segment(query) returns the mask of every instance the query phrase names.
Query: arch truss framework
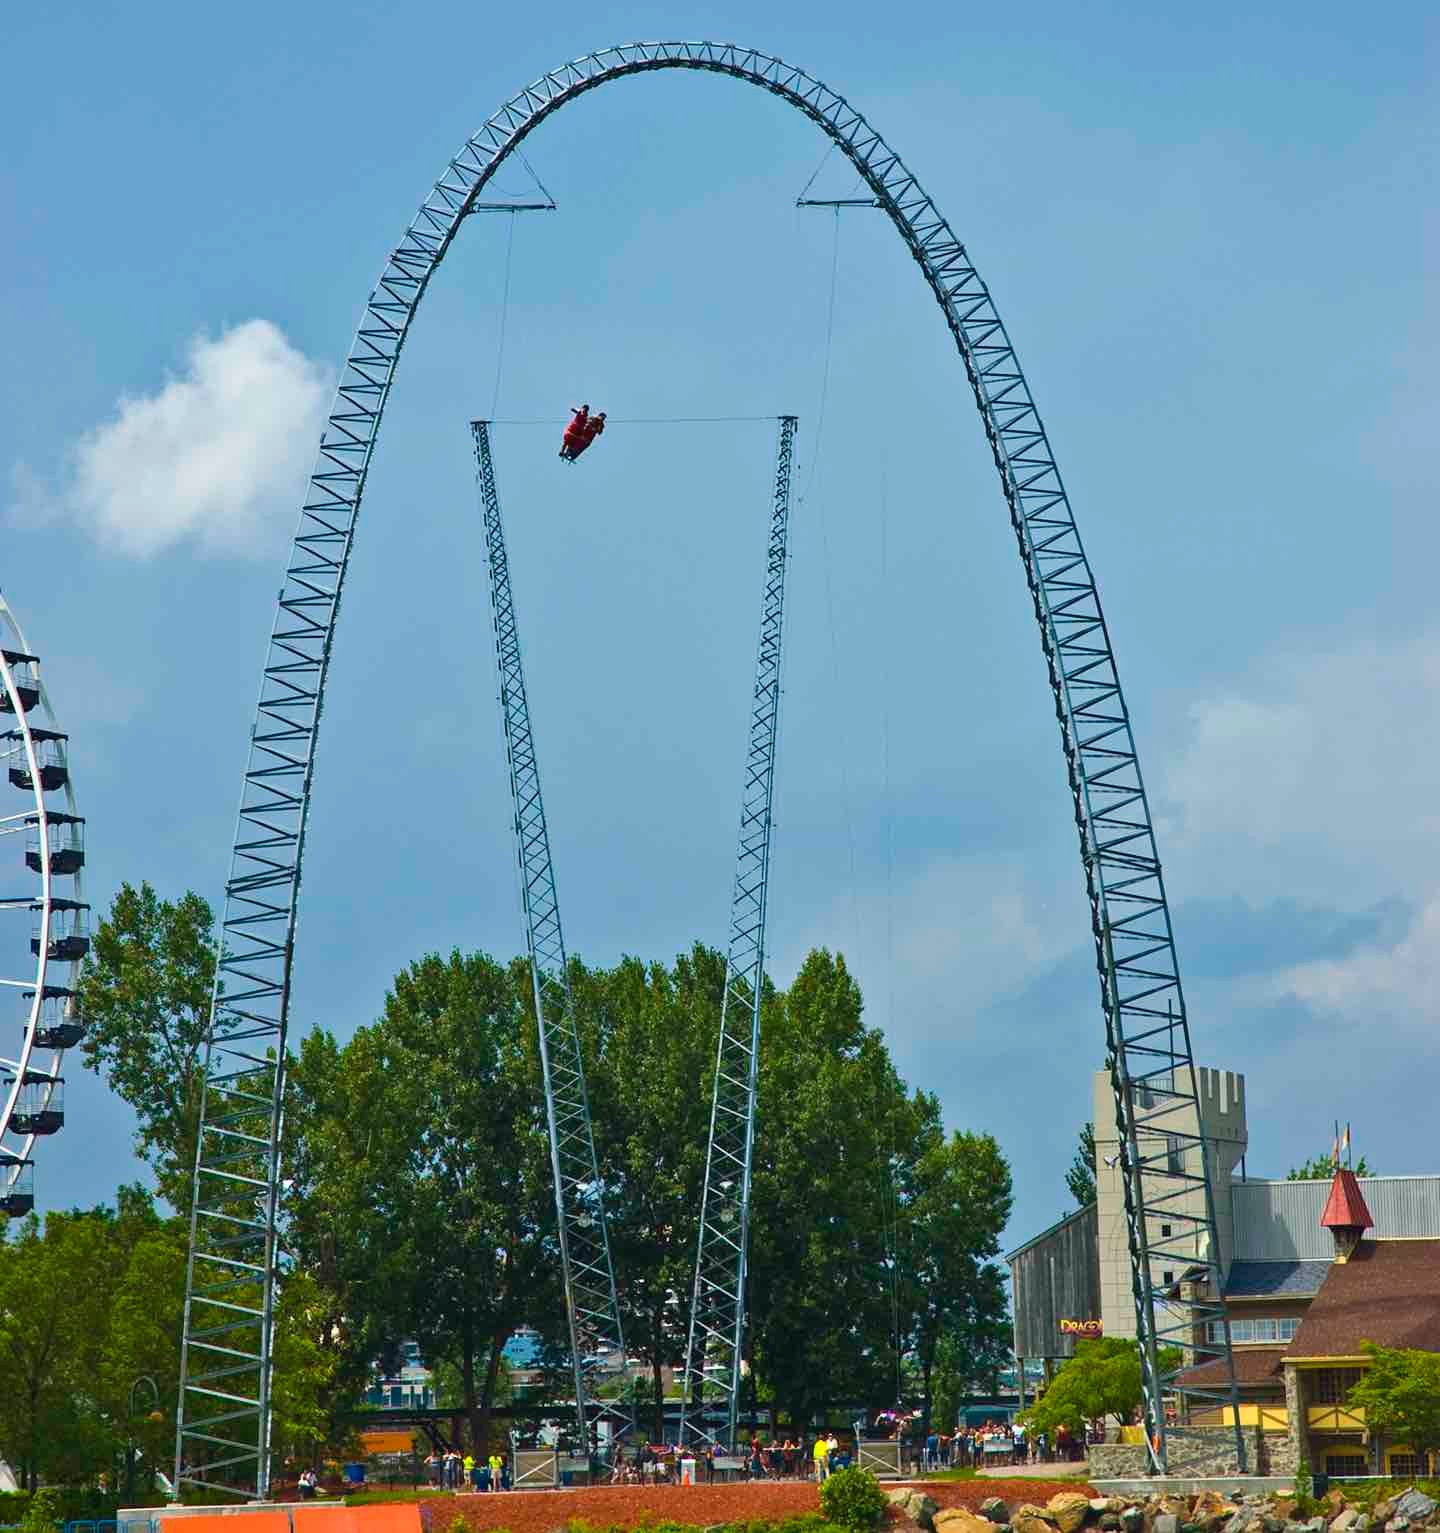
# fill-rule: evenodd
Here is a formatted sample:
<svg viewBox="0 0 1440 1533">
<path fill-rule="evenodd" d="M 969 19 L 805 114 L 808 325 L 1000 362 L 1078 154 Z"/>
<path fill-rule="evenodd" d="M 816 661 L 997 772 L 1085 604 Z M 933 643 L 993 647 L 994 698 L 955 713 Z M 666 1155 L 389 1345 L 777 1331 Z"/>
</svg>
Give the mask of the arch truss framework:
<svg viewBox="0 0 1440 1533">
<path fill-rule="evenodd" d="M 284 1073 L 297 906 L 320 713 L 338 610 L 369 467 L 400 354 L 426 286 L 496 170 L 531 131 L 570 100 L 611 80 L 668 68 L 719 73 L 769 90 L 815 122 L 850 160 L 905 242 L 942 309 L 966 370 L 993 454 L 1032 599 L 1055 701 L 1084 866 L 1119 1132 L 1149 1438 L 1157 1468 L 1165 1465 L 1167 1432 L 1158 1357 L 1161 1342 L 1181 1342 L 1190 1361 L 1221 1360 L 1221 1386 L 1182 1391 L 1201 1404 L 1237 1404 L 1209 1173 L 1182 989 L 1151 816 L 1098 592 L 1040 416 L 991 296 L 957 236 L 901 160 L 860 113 L 822 82 L 773 56 L 725 42 L 652 42 L 602 49 L 544 76 L 504 104 L 453 158 L 384 264 L 344 367 L 278 599 L 247 762 L 226 894 L 194 1185 L 176 1466 L 184 1483 L 225 1485 L 263 1495 L 268 1489 L 271 1346 Z M 1237 1410 L 1236 1454 L 1245 1460 Z"/>
</svg>

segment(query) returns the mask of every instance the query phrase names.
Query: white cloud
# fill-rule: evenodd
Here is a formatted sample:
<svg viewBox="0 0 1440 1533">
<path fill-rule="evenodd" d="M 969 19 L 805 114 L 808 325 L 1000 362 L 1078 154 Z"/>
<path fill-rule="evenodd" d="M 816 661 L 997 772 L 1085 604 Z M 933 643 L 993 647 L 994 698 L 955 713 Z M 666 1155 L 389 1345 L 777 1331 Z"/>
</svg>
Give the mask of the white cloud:
<svg viewBox="0 0 1440 1533">
<path fill-rule="evenodd" d="M 1367 948 L 1341 959 L 1311 961 L 1275 976 L 1275 989 L 1282 996 L 1292 996 L 1321 1011 L 1356 1021 L 1432 1027 L 1440 1020 L 1440 897 L 1436 897 L 1417 913 L 1407 933 L 1393 946 Z"/>
<path fill-rule="evenodd" d="M 1434 763 L 1440 756 L 1440 635 L 1428 634 L 1389 645 L 1374 643 L 1269 663 L 1228 693 L 1200 701 L 1190 709 L 1191 737 L 1163 779 L 1161 847 L 1173 867 L 1177 891 L 1243 893 L 1254 901 L 1287 895 L 1351 910 L 1393 895 L 1422 901 L 1436 889 L 1434 866 L 1440 846 L 1440 803 L 1435 796 Z"/>
<path fill-rule="evenodd" d="M 897 877 L 892 899 L 883 886 L 860 887 L 851 895 L 836 894 L 795 936 L 778 944 L 774 971 L 788 976 L 812 946 L 839 946 L 859 979 L 873 1023 L 885 1025 L 893 990 L 895 1033 L 924 1032 L 942 1023 L 948 1029 L 968 1030 L 980 1012 L 997 998 L 1017 992 L 1043 969 L 1088 936 L 1086 905 L 1077 879 L 1073 900 L 1053 901 L 1017 860 L 942 856 Z"/>
<path fill-rule="evenodd" d="M 47 508 L 93 530 L 104 547 L 132 557 L 148 557 L 188 540 L 205 552 L 269 556 L 280 530 L 294 515 L 323 421 L 333 379 L 327 369 L 307 359 L 270 321 L 254 319 L 224 331 L 216 340 L 198 335 L 189 345 L 185 368 L 154 394 L 120 398 L 114 417 L 86 433 L 72 448 L 64 483 Z M 14 474 L 22 515 L 33 515 L 39 498 L 33 476 L 21 465 Z"/>
</svg>

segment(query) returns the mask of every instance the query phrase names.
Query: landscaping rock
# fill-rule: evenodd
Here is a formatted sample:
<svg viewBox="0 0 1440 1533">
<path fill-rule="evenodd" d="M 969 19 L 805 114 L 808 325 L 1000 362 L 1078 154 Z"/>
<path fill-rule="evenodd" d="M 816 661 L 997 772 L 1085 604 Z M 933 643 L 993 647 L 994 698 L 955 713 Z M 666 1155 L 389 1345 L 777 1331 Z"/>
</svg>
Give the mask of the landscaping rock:
<svg viewBox="0 0 1440 1533">
<path fill-rule="evenodd" d="M 936 1525 L 935 1521 L 940 1509 L 937 1501 L 925 1493 L 912 1491 L 909 1510 L 909 1515 L 914 1522 L 928 1533 L 932 1533 Z"/>
<path fill-rule="evenodd" d="M 997 1496 L 991 1496 L 980 1502 L 978 1509 L 979 1513 L 991 1522 L 1000 1525 L 1007 1524 L 1010 1520 L 1010 1513 L 1007 1503 Z"/>
<path fill-rule="evenodd" d="M 995 1525 L 988 1520 L 965 1508 L 955 1508 L 938 1511 L 934 1516 L 933 1522 L 935 1533 L 994 1533 Z"/>
<path fill-rule="evenodd" d="M 1180 1533 L 1180 1519 L 1174 1512 L 1163 1511 L 1155 1514 L 1151 1527 L 1151 1533 Z"/>
<path fill-rule="evenodd" d="M 1055 1533 L 1055 1525 L 1049 1520 L 1046 1510 L 1032 1504 L 1024 1503 L 1011 1512 L 1010 1525 L 1013 1533 Z"/>
<path fill-rule="evenodd" d="M 1234 1515 L 1239 1509 L 1237 1502 L 1228 1498 L 1213 1490 L 1202 1490 L 1195 1496 L 1191 1513 L 1192 1520 L 1198 1523 L 1208 1523 L 1214 1525 Z"/>
<path fill-rule="evenodd" d="M 1396 1499 L 1393 1504 L 1394 1513 L 1414 1521 L 1428 1519 L 1437 1508 L 1437 1501 L 1415 1488 L 1411 1488 Z"/>
<path fill-rule="evenodd" d="M 1059 1492 L 1047 1502 L 1046 1513 L 1062 1533 L 1076 1533 L 1085 1523 L 1091 1512 L 1089 1497 L 1077 1492 Z"/>
</svg>

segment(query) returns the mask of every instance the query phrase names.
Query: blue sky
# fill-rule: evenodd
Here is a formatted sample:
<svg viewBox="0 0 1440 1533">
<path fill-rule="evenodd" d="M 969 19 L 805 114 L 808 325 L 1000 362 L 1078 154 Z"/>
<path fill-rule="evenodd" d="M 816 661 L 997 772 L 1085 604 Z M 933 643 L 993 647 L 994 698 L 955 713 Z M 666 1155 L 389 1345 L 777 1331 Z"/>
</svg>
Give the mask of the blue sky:
<svg viewBox="0 0 1440 1533">
<path fill-rule="evenodd" d="M 10 19 L 0 102 L 1 291 L 11 360 L 0 382 L 0 583 L 30 631 L 73 746 L 97 906 L 126 878 L 219 898 L 270 605 L 332 378 L 381 262 L 450 155 L 504 97 L 563 59 L 630 37 L 721 36 L 779 52 L 848 95 L 910 163 L 986 275 L 1040 403 L 1099 577 L 1160 827 L 1199 1058 L 1249 1076 L 1253 1172 L 1279 1172 L 1325 1145 L 1335 1116 L 1380 1170 L 1440 1170 L 1431 1133 L 1440 997 L 1440 629 L 1434 620 L 1436 23 L 1425 7 L 1042 5 L 1014 8 L 698 5 L 539 12 L 261 2 L 229 14 L 167 4 L 30 8 Z M 1017 1171 L 1016 1238 L 1055 1217 L 1102 1040 L 1082 883 L 1045 674 L 994 471 L 951 344 L 910 258 L 879 215 L 804 213 L 792 206 L 826 145 L 796 113 L 734 82 L 683 75 L 622 82 L 564 110 L 526 148 L 561 209 L 516 224 L 498 414 L 553 417 L 582 397 L 618 416 L 801 415 L 772 903 L 772 971 L 783 984 L 812 943 L 844 949 L 907 1077 L 940 1093 L 951 1125 L 994 1130 Z M 549 432 L 500 430 L 495 443 L 569 946 L 594 962 L 724 939 L 773 450 L 771 425 L 614 429 L 577 470 L 560 468 Z M 366 501 L 320 747 L 293 1020 L 346 1032 L 377 1014 L 389 976 L 419 952 L 458 945 L 509 954 L 522 943 L 467 422 L 494 399 L 508 219 L 475 218 L 434 282 L 405 355 Z M 67 1127 L 36 1163 L 42 1207 L 98 1200 L 132 1172 L 128 1113 L 73 1066 Z M 817 432 L 832 258 L 838 271 L 826 414 Z M 841 196 L 851 183 L 832 156 L 814 191 Z"/>
</svg>

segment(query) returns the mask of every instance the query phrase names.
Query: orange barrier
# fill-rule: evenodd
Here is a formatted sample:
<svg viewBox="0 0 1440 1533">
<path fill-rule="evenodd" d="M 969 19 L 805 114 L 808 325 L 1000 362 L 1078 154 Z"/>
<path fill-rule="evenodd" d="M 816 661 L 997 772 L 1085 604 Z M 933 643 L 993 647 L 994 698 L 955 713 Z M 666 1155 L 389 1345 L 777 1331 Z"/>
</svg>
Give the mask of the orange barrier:
<svg viewBox="0 0 1440 1533">
<path fill-rule="evenodd" d="M 344 1507 L 299 1505 L 293 1509 L 293 1533 L 421 1533 L 419 1507 L 414 1502 L 353 1507 Z M 282 1526 L 276 1529 L 256 1530 L 256 1533 L 289 1533 L 286 1515 L 278 1513 Z M 223 1530 L 205 1530 L 205 1533 L 238 1533 L 232 1524 Z M 243 1533 L 251 1533 L 252 1522 L 247 1520 Z M 187 1526 L 182 1533 L 191 1533 Z"/>
<path fill-rule="evenodd" d="M 235 1513 L 225 1514 L 201 1514 L 183 1517 L 183 1533 L 236 1533 L 239 1525 Z M 268 1511 L 243 1512 L 245 1533 L 291 1533 L 289 1513 L 282 1511 Z M 182 1527 L 182 1518 L 165 1519 L 170 1527 L 177 1529 Z"/>
</svg>

